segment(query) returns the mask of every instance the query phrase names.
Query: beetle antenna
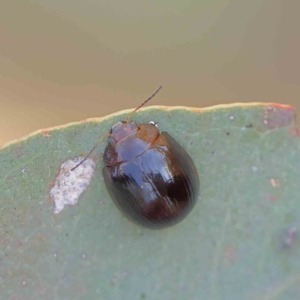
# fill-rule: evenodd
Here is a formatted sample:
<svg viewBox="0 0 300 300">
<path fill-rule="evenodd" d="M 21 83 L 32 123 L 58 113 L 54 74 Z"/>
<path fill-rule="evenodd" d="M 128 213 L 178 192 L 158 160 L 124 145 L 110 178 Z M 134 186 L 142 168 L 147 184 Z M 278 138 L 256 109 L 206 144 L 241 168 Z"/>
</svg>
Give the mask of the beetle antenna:
<svg viewBox="0 0 300 300">
<path fill-rule="evenodd" d="M 108 132 L 107 134 L 103 135 L 94 146 L 90 151 L 85 157 L 84 159 L 80 161 L 77 165 L 73 167 L 70 171 L 73 171 L 83 163 L 84 163 L 87 159 L 98 146 L 103 139 L 104 138 L 110 135 Z"/>
<path fill-rule="evenodd" d="M 70 171 L 73 171 L 78 167 L 85 162 L 92 153 L 98 146 L 103 139 L 104 138 L 110 135 L 108 132 L 107 134 L 103 135 L 98 141 L 95 145 L 90 151 L 78 164 L 73 167 Z M 126 122 L 127 124 L 129 120 L 132 115 L 143 106 L 148 102 L 161 90 L 162 86 L 162 84 L 154 93 L 141 104 L 133 111 L 129 114 L 126 120 Z"/>
<path fill-rule="evenodd" d="M 153 94 L 142 103 L 134 110 L 129 114 L 126 120 L 126 122 L 127 124 L 129 120 L 132 115 L 138 110 L 142 107 L 148 102 L 160 91 L 163 86 L 162 84 Z"/>
</svg>

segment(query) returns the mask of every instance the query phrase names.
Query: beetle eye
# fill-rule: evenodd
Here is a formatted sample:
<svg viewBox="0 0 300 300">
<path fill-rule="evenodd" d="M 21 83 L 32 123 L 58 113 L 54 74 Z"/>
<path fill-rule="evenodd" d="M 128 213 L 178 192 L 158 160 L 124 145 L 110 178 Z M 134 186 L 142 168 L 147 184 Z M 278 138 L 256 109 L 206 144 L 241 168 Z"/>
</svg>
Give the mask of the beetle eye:
<svg viewBox="0 0 300 300">
<path fill-rule="evenodd" d="M 125 123 L 127 122 L 124 121 L 120 121 L 116 123 L 111 127 L 110 134 L 111 134 L 118 128 L 119 128 Z"/>
<path fill-rule="evenodd" d="M 157 127 L 158 127 L 157 124 L 157 122 L 151 121 L 150 120 L 149 124 L 154 126 Z"/>
</svg>

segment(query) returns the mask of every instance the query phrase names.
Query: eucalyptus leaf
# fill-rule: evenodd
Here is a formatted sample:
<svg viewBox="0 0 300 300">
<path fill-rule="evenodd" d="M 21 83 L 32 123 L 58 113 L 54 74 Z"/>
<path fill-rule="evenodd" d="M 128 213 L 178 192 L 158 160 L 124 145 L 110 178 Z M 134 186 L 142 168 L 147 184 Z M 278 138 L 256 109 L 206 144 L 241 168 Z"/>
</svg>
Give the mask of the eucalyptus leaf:
<svg viewBox="0 0 300 300">
<path fill-rule="evenodd" d="M 125 118 L 129 111 L 125 111 L 103 118 L 87 120 L 37 132 L 23 139 L 4 146 L 0 152 L 0 211 L 0 299 L 170 299 L 221 300 L 250 299 L 300 299 L 300 244 L 298 234 L 300 227 L 300 155 L 299 132 L 296 125 L 294 110 L 289 105 L 250 103 L 200 109 L 180 107 L 148 107 L 134 114 L 132 120 L 139 122 L 157 121 L 159 129 L 168 131 L 190 154 L 198 169 L 200 180 L 200 194 L 195 209 L 180 223 L 164 230 L 148 230 L 131 223 L 117 209 L 108 195 L 102 176 L 103 163 L 101 157 L 107 142 L 102 142 L 91 157 L 95 163 L 94 173 L 86 189 L 80 196 L 77 205 L 66 205 L 57 212 L 50 192 L 55 184 L 62 164 L 67 161 L 87 154 L 101 136 L 106 133 L 115 122 Z"/>
</svg>

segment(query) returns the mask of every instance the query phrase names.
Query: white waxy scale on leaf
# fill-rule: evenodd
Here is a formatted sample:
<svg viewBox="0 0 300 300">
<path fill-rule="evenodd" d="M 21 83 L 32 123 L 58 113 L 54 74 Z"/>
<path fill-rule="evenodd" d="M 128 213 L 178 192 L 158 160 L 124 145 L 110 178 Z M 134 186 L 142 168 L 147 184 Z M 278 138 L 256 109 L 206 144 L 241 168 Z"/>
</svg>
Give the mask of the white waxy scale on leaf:
<svg viewBox="0 0 300 300">
<path fill-rule="evenodd" d="M 66 161 L 61 165 L 61 169 L 59 174 L 56 179 L 55 184 L 50 192 L 51 198 L 55 201 L 54 213 L 57 214 L 62 211 L 65 205 L 74 205 L 78 203 L 79 198 L 83 191 L 85 191 L 89 184 L 94 173 L 95 168 L 95 164 L 92 159 L 88 159 L 74 170 L 69 171 L 74 167 L 84 158 L 79 157 L 74 159 Z"/>
</svg>

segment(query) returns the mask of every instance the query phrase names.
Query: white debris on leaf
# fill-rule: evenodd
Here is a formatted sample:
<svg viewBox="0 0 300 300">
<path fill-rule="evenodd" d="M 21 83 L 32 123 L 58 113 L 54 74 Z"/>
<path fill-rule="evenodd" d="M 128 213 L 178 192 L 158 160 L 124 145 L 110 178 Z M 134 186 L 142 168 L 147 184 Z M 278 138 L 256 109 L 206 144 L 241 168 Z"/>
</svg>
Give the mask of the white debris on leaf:
<svg viewBox="0 0 300 300">
<path fill-rule="evenodd" d="M 62 211 L 65 205 L 73 205 L 77 204 L 79 198 L 83 191 L 85 191 L 89 184 L 94 173 L 95 168 L 95 164 L 92 159 L 88 159 L 74 170 L 70 171 L 73 167 L 77 165 L 84 157 L 78 157 L 71 160 L 66 161 L 61 165 L 61 169 L 59 174 L 56 179 L 54 187 L 50 191 L 51 198 L 55 201 L 54 213 L 57 214 Z"/>
</svg>

